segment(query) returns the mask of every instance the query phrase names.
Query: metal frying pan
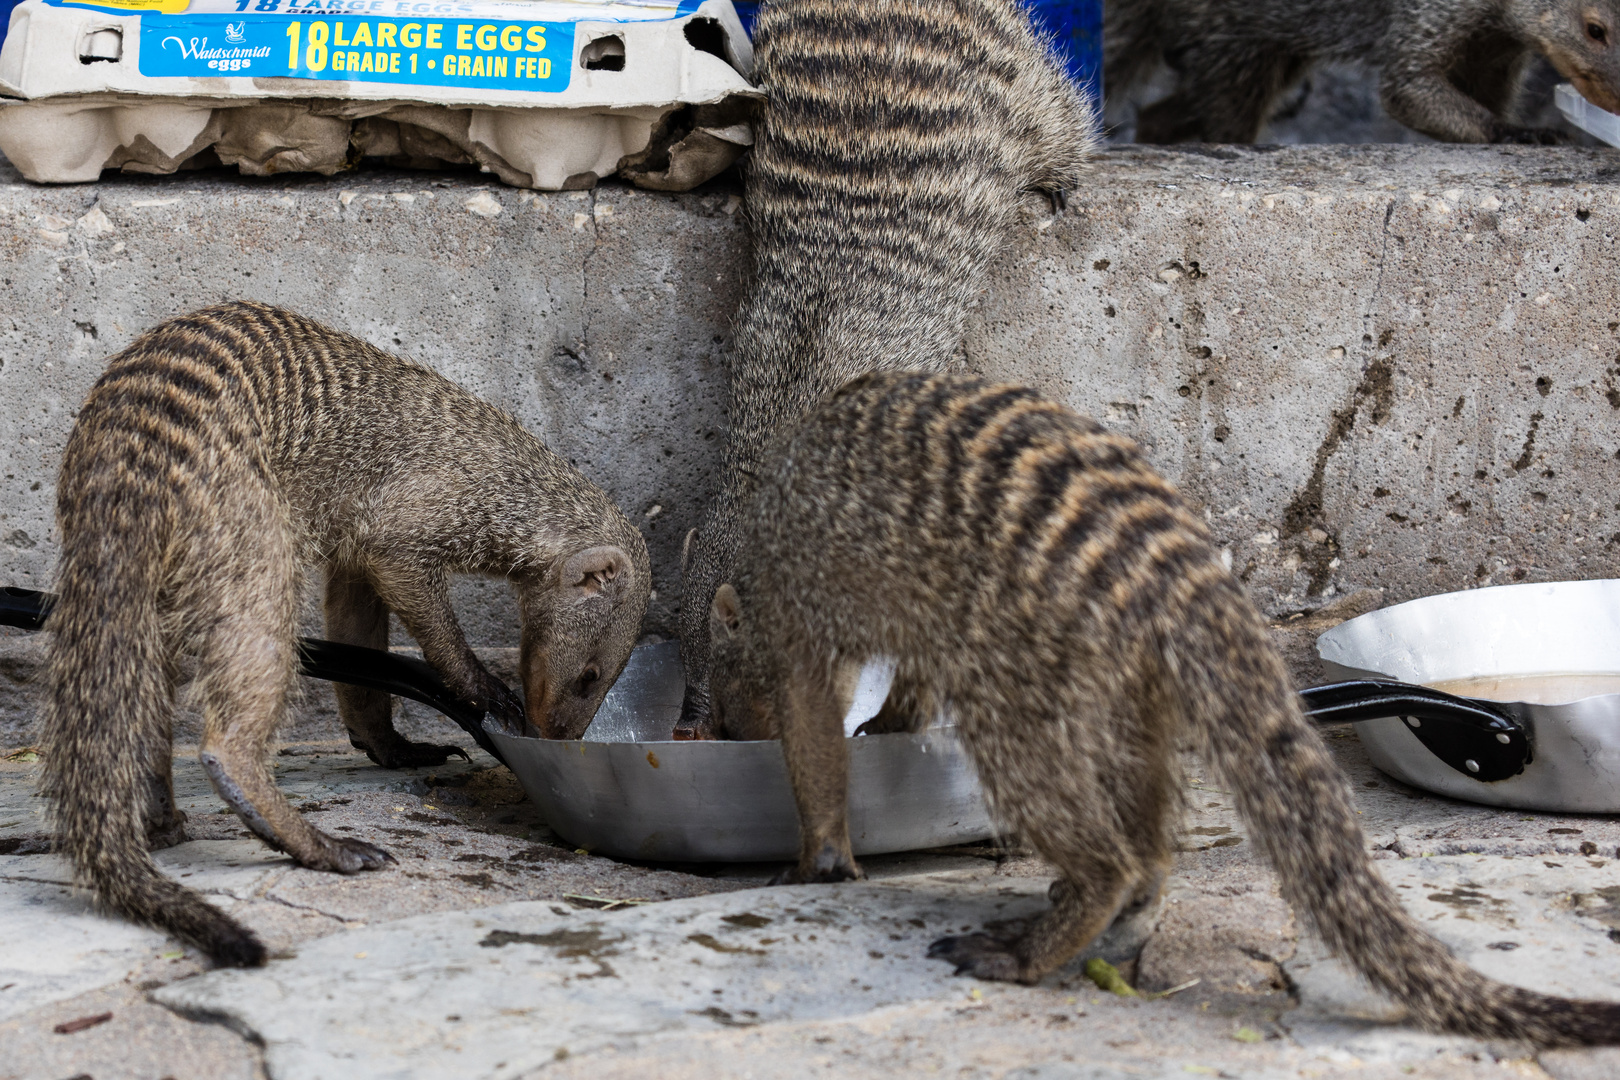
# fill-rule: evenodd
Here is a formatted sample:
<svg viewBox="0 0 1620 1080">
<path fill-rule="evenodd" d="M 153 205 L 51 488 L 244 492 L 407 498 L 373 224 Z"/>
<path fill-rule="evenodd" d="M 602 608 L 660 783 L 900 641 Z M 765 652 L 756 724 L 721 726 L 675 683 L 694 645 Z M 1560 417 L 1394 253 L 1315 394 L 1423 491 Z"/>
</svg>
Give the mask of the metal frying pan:
<svg viewBox="0 0 1620 1080">
<path fill-rule="evenodd" d="M 1337 693 L 1359 709 L 1357 730 L 1376 768 L 1413 786 L 1476 803 L 1547 811 L 1620 812 L 1620 693 L 1590 693 L 1591 685 L 1620 677 L 1620 579 L 1503 586 L 1437 595 L 1379 610 L 1343 623 L 1318 638 L 1317 652 L 1332 675 L 1429 684 L 1492 678 L 1511 686 L 1518 677 L 1544 677 L 1533 702 L 1463 699 L 1486 715 L 1433 722 L 1409 699 L 1379 701 L 1377 694 L 1321 688 L 1305 693 L 1329 700 Z M 1445 748 L 1442 727 L 1459 731 L 1457 745 Z M 1420 696 L 1438 692 L 1418 687 Z"/>
<path fill-rule="evenodd" d="M 546 740 L 489 732 L 553 831 L 579 847 L 610 856 L 660 861 L 728 862 L 787 861 L 798 856 L 798 814 L 779 741 L 672 741 L 671 734 L 680 714 L 684 682 L 676 641 L 638 647 L 582 740 Z M 936 847 L 986 839 L 995 833 L 972 763 L 951 728 L 936 726 L 922 732 L 870 735 L 848 738 L 850 766 L 848 802 L 851 843 L 857 856 Z M 881 664 L 868 664 L 845 728 L 876 714 L 888 691 L 887 680 L 871 676 Z"/>
</svg>

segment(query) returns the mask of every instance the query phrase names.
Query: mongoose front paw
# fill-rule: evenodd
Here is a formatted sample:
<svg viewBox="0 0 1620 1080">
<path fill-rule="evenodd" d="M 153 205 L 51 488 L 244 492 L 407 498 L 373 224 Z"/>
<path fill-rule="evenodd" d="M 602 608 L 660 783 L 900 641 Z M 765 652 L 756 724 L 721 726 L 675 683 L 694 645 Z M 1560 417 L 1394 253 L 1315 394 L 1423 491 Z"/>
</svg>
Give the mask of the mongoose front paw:
<svg viewBox="0 0 1620 1080">
<path fill-rule="evenodd" d="M 966 935 L 945 937 L 937 940 L 929 947 L 928 958 L 943 960 L 955 966 L 954 974 L 1001 981 L 1021 981 L 1021 966 L 1009 943 L 983 932 Z"/>
<path fill-rule="evenodd" d="M 320 833 L 321 849 L 310 858 L 298 860 L 307 868 L 332 871 L 347 874 L 380 869 L 390 864 L 396 864 L 397 860 L 386 850 L 366 842 L 354 839 L 333 837 Z"/>
<path fill-rule="evenodd" d="M 865 880 L 865 874 L 854 861 L 853 857 L 828 844 L 814 861 L 807 864 L 803 862 L 783 870 L 770 883 L 779 885 L 817 883 L 833 883 L 851 880 Z"/>
<path fill-rule="evenodd" d="M 350 739 L 351 745 L 365 753 L 372 762 L 384 768 L 393 769 L 424 767 L 435 767 L 443 764 L 453 755 L 458 755 L 466 760 L 471 760 L 466 751 L 458 746 L 411 742 L 402 738 L 378 750 L 351 734 Z"/>
</svg>

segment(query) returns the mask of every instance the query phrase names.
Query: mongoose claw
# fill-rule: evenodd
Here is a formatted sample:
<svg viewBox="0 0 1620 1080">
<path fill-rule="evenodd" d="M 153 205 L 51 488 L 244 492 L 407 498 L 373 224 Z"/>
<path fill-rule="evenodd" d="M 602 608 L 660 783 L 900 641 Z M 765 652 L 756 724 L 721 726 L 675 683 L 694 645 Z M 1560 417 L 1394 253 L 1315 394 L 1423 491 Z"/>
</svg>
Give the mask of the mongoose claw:
<svg viewBox="0 0 1620 1080">
<path fill-rule="evenodd" d="M 469 761 L 470 757 L 464 749 L 458 746 L 411 742 L 405 741 L 400 749 L 390 752 L 387 761 L 377 761 L 385 768 L 435 767 L 443 764 L 453 755 Z"/>
<path fill-rule="evenodd" d="M 323 841 L 322 849 L 314 858 L 298 860 L 307 868 L 326 870 L 347 874 L 381 869 L 388 865 L 397 864 L 397 860 L 386 850 L 361 840 L 345 838 L 338 838 L 320 834 Z"/>
<path fill-rule="evenodd" d="M 1021 965 L 1008 943 L 990 934 L 980 932 L 966 935 L 942 937 L 931 944 L 927 954 L 928 958 L 943 960 L 956 966 L 953 974 L 1000 981 L 1021 981 Z"/>
<path fill-rule="evenodd" d="M 1067 206 L 1066 192 L 1062 187 L 1048 189 L 1044 192 L 1047 196 L 1050 202 L 1053 215 L 1056 216 L 1066 210 Z"/>
</svg>

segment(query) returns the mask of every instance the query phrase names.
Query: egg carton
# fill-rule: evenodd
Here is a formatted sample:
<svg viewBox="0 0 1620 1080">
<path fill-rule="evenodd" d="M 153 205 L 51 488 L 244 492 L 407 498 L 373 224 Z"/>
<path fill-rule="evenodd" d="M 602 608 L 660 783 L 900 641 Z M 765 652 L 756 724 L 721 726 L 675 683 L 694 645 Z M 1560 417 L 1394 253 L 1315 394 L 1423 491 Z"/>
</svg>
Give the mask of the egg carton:
<svg viewBox="0 0 1620 1080">
<path fill-rule="evenodd" d="M 724 170 L 752 144 L 752 117 L 761 94 L 747 82 L 753 52 L 730 0 L 96 0 L 22 0 L 13 11 L 0 54 L 0 148 L 26 178 L 43 182 L 92 182 L 106 169 L 161 174 L 224 163 L 256 176 L 305 170 L 330 175 L 368 157 L 403 166 L 476 165 L 514 186 L 551 190 L 586 188 L 615 173 L 647 188 L 683 191 Z"/>
</svg>

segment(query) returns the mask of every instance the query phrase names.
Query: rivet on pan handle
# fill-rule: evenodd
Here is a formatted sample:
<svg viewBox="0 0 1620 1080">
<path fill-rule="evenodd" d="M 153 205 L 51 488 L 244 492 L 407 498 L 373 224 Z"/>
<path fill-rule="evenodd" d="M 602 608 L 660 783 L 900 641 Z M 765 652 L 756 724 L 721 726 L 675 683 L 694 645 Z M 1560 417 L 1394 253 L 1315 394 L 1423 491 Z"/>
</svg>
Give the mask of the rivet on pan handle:
<svg viewBox="0 0 1620 1080">
<path fill-rule="evenodd" d="M 442 713 L 471 735 L 484 750 L 504 764 L 504 758 L 482 726 L 487 712 L 458 698 L 444 683 L 435 669 L 423 661 L 369 648 L 309 638 L 300 638 L 298 644 L 301 673 L 314 678 L 372 689 L 417 701 Z M 0 587 L 0 624 L 28 630 L 43 630 L 53 597 L 47 593 L 14 587 Z"/>
<path fill-rule="evenodd" d="M 1399 716 L 1423 745 L 1455 771 L 1483 783 L 1502 780 L 1521 773 L 1533 757 L 1526 729 L 1499 703 L 1448 694 L 1431 688 L 1387 680 L 1354 680 L 1302 690 L 1300 694 L 1306 715 L 1320 724 L 1355 722 Z"/>
</svg>

